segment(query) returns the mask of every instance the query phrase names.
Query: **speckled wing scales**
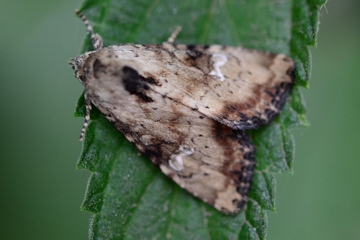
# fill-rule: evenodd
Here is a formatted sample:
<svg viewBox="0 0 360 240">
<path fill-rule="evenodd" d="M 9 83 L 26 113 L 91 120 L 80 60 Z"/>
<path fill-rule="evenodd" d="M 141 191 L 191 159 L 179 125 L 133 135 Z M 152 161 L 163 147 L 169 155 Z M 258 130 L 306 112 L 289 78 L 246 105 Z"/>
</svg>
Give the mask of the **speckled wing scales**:
<svg viewBox="0 0 360 240">
<path fill-rule="evenodd" d="M 197 46 L 179 45 L 173 46 L 165 44 L 165 48 L 171 49 L 176 57 L 189 67 L 197 68 L 203 72 L 205 77 L 197 80 L 197 83 L 201 85 L 203 91 L 190 95 L 195 98 L 196 106 L 200 112 L 216 120 L 233 128 L 240 129 L 252 129 L 269 123 L 281 110 L 294 84 L 295 78 L 295 68 L 293 60 L 285 55 L 246 49 L 239 47 L 228 47 L 216 45 L 208 46 Z M 188 81 L 183 87 L 184 89 L 188 89 Z"/>
<path fill-rule="evenodd" d="M 160 164 L 161 170 L 183 188 L 202 200 L 212 205 L 217 209 L 225 213 L 234 213 L 240 210 L 244 205 L 248 199 L 248 194 L 255 164 L 255 150 L 247 134 L 243 131 L 235 131 L 226 126 L 209 119 L 206 119 L 214 125 L 202 132 L 201 137 L 195 133 L 190 134 L 188 138 L 194 145 L 181 145 L 179 149 L 170 156 L 169 164 Z"/>
<path fill-rule="evenodd" d="M 294 84 L 294 63 L 290 58 L 282 54 L 269 53 L 235 47 L 211 46 L 207 48 L 201 47 L 191 47 L 184 45 L 173 45 L 165 44 L 144 46 L 140 45 L 124 45 L 115 51 L 122 56 L 122 62 L 131 66 L 138 70 L 140 74 L 146 78 L 155 80 L 157 84 L 154 90 L 188 106 L 214 119 L 235 129 L 252 129 L 269 123 L 281 110 Z M 137 57 L 141 52 L 142 57 Z"/>
<path fill-rule="evenodd" d="M 224 213 L 233 213 L 238 211 L 246 202 L 255 163 L 255 150 L 248 136 L 244 131 L 232 129 L 210 118 L 199 112 L 158 93 L 152 89 L 156 83 L 139 75 L 137 71 L 128 67 L 119 68 L 108 58 L 102 58 L 96 54 L 84 65 L 94 73 L 87 76 L 87 96 L 94 104 L 126 137 L 130 141 L 167 175 L 183 188 Z"/>
<path fill-rule="evenodd" d="M 248 136 L 242 129 L 255 128 L 270 121 L 280 110 L 293 84 L 291 74 L 293 62 L 285 56 L 228 47 L 213 46 L 208 48 L 193 48 L 183 45 L 129 45 L 112 46 L 77 57 L 76 73 L 85 87 L 86 98 L 99 108 L 112 123 L 154 163 L 160 166 L 161 170 L 182 187 L 201 199 L 223 212 L 234 213 L 246 202 L 254 165 L 254 148 Z"/>
<path fill-rule="evenodd" d="M 234 213 L 240 210 L 247 200 L 255 162 L 255 149 L 244 129 L 255 128 L 268 123 L 280 112 L 294 83 L 294 62 L 284 55 L 244 49 L 239 47 L 171 45 L 178 31 L 171 35 L 167 43 L 159 45 L 134 45 L 130 44 L 114 45 L 102 49 L 101 37 L 95 33 L 84 16 L 77 12 L 84 22 L 91 36 L 95 51 L 84 53 L 70 61 L 76 76 L 85 88 L 86 110 L 85 122 L 81 134 L 82 138 L 88 124 L 92 102 L 114 125 L 117 129 L 168 176 L 187 191 L 225 213 Z"/>
</svg>

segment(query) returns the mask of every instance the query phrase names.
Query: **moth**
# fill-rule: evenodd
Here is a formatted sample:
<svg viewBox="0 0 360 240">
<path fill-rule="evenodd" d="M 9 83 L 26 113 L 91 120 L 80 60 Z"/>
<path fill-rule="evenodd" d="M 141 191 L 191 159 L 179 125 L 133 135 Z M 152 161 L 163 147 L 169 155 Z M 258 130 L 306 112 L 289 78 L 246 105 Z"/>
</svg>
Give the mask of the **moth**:
<svg viewBox="0 0 360 240">
<path fill-rule="evenodd" d="M 156 45 L 122 44 L 103 47 L 102 39 L 93 29 L 84 15 L 77 11 L 77 15 L 82 19 L 90 34 L 94 49 L 76 57 L 69 62 L 75 71 L 75 75 L 85 89 L 86 116 L 80 139 L 82 140 L 90 119 L 91 104 L 96 106 L 114 126 L 166 175 L 181 187 L 223 213 L 232 214 L 242 209 L 247 201 L 255 164 L 255 148 L 245 130 L 254 129 L 267 124 L 280 112 L 294 84 L 295 78 L 293 60 L 285 55 L 233 47 L 215 45 L 205 46 L 173 44 L 179 30 L 175 31 L 165 43 Z"/>
</svg>

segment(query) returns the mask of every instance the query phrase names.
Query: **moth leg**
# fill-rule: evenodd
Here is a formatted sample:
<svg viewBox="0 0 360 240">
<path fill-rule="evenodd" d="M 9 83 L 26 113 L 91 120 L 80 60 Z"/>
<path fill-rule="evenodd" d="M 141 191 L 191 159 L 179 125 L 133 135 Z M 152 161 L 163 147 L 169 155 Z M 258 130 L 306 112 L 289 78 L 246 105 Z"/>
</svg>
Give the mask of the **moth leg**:
<svg viewBox="0 0 360 240">
<path fill-rule="evenodd" d="M 82 141 L 83 141 L 86 130 L 89 124 L 90 118 L 90 113 L 92 108 L 91 106 L 91 102 L 86 96 L 86 94 L 84 95 L 85 99 L 86 114 L 85 119 L 80 135 L 79 140 Z"/>
<path fill-rule="evenodd" d="M 98 50 L 102 49 L 103 45 L 103 41 L 100 35 L 94 32 L 93 28 L 92 27 L 86 17 L 78 10 L 75 11 L 79 18 L 82 20 L 90 34 L 93 47 L 94 47 L 94 50 Z"/>
<path fill-rule="evenodd" d="M 177 36 L 180 32 L 182 30 L 181 26 L 177 26 L 175 30 L 170 36 L 165 43 L 167 43 L 172 44 L 175 40 Z"/>
</svg>

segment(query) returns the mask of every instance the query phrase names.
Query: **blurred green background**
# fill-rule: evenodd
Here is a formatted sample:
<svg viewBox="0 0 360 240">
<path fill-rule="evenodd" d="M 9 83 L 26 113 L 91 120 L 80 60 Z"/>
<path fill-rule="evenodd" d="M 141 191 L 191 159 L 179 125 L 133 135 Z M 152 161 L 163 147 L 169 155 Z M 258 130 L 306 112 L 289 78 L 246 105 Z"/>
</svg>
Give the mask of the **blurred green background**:
<svg viewBox="0 0 360 240">
<path fill-rule="evenodd" d="M 0 0 L 0 77 L 0 108 L 2 113 L 0 120 L 0 239 L 87 239 L 87 231 L 90 213 L 78 210 L 83 198 L 89 172 L 75 170 L 76 161 L 81 149 L 81 143 L 77 140 L 84 119 L 72 117 L 75 104 L 83 89 L 74 76 L 66 61 L 79 53 L 86 32 L 83 25 L 74 15 L 74 10 L 80 6 L 81 1 L 26 0 Z M 313 55 L 313 72 L 309 90 L 303 90 L 307 104 L 310 128 L 293 130 L 297 145 L 294 175 L 278 175 L 277 199 L 276 203 L 277 213 L 268 212 L 269 220 L 268 240 L 294 239 L 360 239 L 360 132 L 358 127 L 360 120 L 360 15 L 360 0 L 330 0 L 322 12 L 317 48 L 311 48 Z"/>
</svg>

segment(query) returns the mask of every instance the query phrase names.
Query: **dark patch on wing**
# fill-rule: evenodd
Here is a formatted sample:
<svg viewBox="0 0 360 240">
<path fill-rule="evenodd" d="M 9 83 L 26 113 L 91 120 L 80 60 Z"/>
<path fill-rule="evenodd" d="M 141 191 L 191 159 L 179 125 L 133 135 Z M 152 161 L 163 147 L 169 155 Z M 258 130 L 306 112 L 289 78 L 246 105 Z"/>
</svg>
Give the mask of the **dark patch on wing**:
<svg viewBox="0 0 360 240">
<path fill-rule="evenodd" d="M 233 153 L 234 153 L 232 148 L 231 147 L 233 139 L 229 138 L 229 134 L 230 136 L 232 133 L 232 129 L 218 122 L 214 121 L 213 128 L 212 126 L 213 132 L 214 138 L 215 138 L 217 142 L 222 148 L 224 152 L 224 158 L 227 160 L 231 160 L 234 158 Z"/>
<path fill-rule="evenodd" d="M 190 50 L 192 51 L 187 51 L 187 54 L 190 58 L 191 59 L 195 61 L 199 58 L 201 58 L 203 56 L 203 52 L 195 50 Z"/>
<path fill-rule="evenodd" d="M 289 77 L 290 76 L 291 79 L 291 83 L 295 84 L 296 78 L 296 67 L 294 66 L 291 67 L 290 66 L 286 73 Z M 287 59 L 289 59 L 288 57 Z"/>
<path fill-rule="evenodd" d="M 158 165 L 161 164 L 162 154 L 161 147 L 160 145 L 156 145 L 154 146 L 147 146 L 145 151 L 144 152 L 145 157 L 146 157 L 151 160 L 154 164 Z"/>
<path fill-rule="evenodd" d="M 258 128 L 261 125 L 265 124 L 266 120 L 259 117 L 255 115 L 252 115 L 252 105 L 255 106 L 255 102 L 251 105 L 244 103 L 230 102 L 225 104 L 221 113 L 218 117 L 220 122 L 221 122 L 228 125 L 232 128 L 241 130 Z"/>
<path fill-rule="evenodd" d="M 246 200 L 243 200 L 236 202 L 237 206 L 238 209 L 242 209 L 245 205 L 247 201 Z"/>
<path fill-rule="evenodd" d="M 222 172 L 231 179 L 233 180 L 233 184 L 235 184 L 237 191 L 242 197 L 241 201 L 234 199 L 234 205 L 239 209 L 244 206 L 248 198 L 248 194 L 250 190 L 253 173 L 255 165 L 255 149 L 248 134 L 244 131 L 240 130 L 234 130 L 228 127 L 217 122 L 214 122 L 213 128 L 213 134 L 217 142 L 222 148 L 224 152 L 224 163 L 222 167 Z M 249 162 L 249 164 L 245 164 L 244 160 Z"/>
<path fill-rule="evenodd" d="M 281 110 L 285 104 L 288 96 L 290 94 L 295 83 L 296 78 L 295 75 L 295 67 L 291 67 L 287 70 L 286 74 L 290 77 L 291 81 L 292 82 L 283 82 L 278 86 L 276 86 L 276 93 L 278 97 L 278 98 L 274 100 L 273 104 L 277 109 Z M 273 119 L 272 118 L 268 120 L 270 121 Z"/>
<path fill-rule="evenodd" d="M 100 78 L 100 74 L 102 73 L 106 73 L 107 66 L 101 63 L 101 62 L 97 57 L 93 63 L 93 71 L 94 77 L 99 79 Z"/>
<path fill-rule="evenodd" d="M 198 68 L 198 64 L 197 62 L 204 54 L 202 52 L 195 50 L 188 50 L 190 51 L 186 51 L 186 53 L 187 57 L 185 58 L 183 63 L 188 66 L 193 67 L 194 67 Z"/>
<path fill-rule="evenodd" d="M 140 76 L 143 81 L 149 83 L 149 84 L 158 85 L 157 81 L 153 78 L 151 77 L 146 78 L 141 76 Z"/>
<path fill-rule="evenodd" d="M 187 45 L 188 50 L 194 50 L 196 47 L 196 45 L 190 44 L 191 45 Z"/>
<path fill-rule="evenodd" d="M 239 203 L 241 208 L 244 203 L 241 202 L 246 201 L 251 187 L 251 183 L 255 166 L 255 147 L 254 147 L 248 134 L 244 131 L 239 131 L 233 130 L 234 134 L 236 134 L 238 143 L 248 149 L 248 151 L 243 150 L 243 159 L 248 161 L 251 162 L 247 165 L 243 164 L 240 171 L 236 172 L 231 172 L 233 173 L 233 177 L 237 177 L 239 182 L 243 184 L 237 188 L 237 191 L 242 195 L 244 199 Z"/>
<path fill-rule="evenodd" d="M 122 80 L 124 84 L 125 90 L 129 92 L 131 94 L 138 96 L 141 101 L 145 102 L 153 102 L 153 99 L 149 97 L 146 95 L 146 91 L 150 90 L 148 83 L 150 80 L 140 76 L 138 72 L 132 68 L 127 66 L 126 66 L 122 68 L 123 73 L 123 77 Z"/>
<path fill-rule="evenodd" d="M 290 82 L 286 81 L 276 85 L 263 86 L 259 85 L 253 89 L 253 93 L 254 97 L 251 97 L 243 103 L 235 102 L 229 102 L 225 103 L 223 108 L 216 119 L 222 123 L 227 125 L 234 129 L 244 130 L 247 129 L 255 129 L 263 125 L 269 124 L 281 111 L 286 102 L 287 98 L 291 92 L 295 82 L 295 69 L 292 65 L 285 73 L 288 78 L 289 76 L 291 80 Z M 255 110 L 255 108 L 260 108 L 261 111 Z M 277 56 L 274 54 L 269 54 L 273 57 Z"/>
</svg>

